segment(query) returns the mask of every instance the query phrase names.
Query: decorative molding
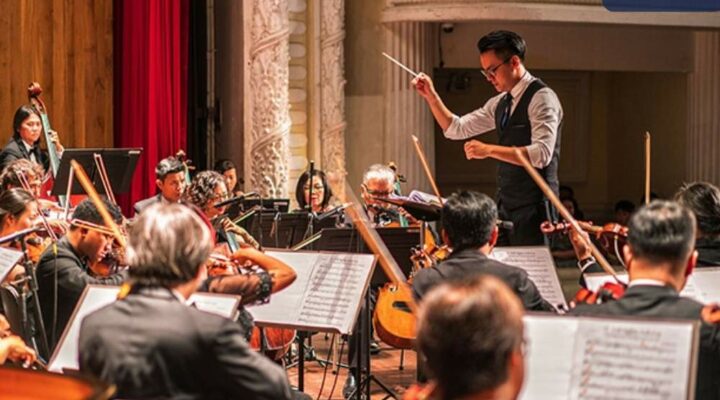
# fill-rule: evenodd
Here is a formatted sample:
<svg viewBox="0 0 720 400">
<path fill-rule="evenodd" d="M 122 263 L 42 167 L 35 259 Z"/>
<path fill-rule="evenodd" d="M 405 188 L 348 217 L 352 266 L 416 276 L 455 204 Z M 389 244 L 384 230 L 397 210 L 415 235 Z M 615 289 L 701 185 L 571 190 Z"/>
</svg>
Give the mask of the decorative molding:
<svg viewBox="0 0 720 400">
<path fill-rule="evenodd" d="M 720 161 L 720 99 L 720 32 L 714 32 L 695 32 L 694 37 L 695 46 L 694 65 L 694 70 L 688 77 L 688 124 L 686 166 L 686 180 L 691 181 L 707 181 L 720 185 L 720 172 L 718 168 Z"/>
<path fill-rule="evenodd" d="M 245 176 L 247 189 L 257 191 L 266 197 L 286 197 L 288 193 L 288 173 L 290 122 L 288 93 L 289 31 L 288 4 L 286 0 L 255 0 L 246 4 L 250 10 L 250 15 L 246 17 L 246 33 L 249 29 L 245 46 L 248 52 L 248 77 L 245 81 L 245 96 L 248 103 L 245 136 Z"/>
<path fill-rule="evenodd" d="M 383 65 L 385 88 L 384 98 L 385 104 L 384 145 L 383 162 L 395 161 L 401 173 L 405 175 L 408 189 L 416 189 L 429 192 L 431 187 L 412 143 L 411 135 L 418 136 L 431 169 L 435 170 L 434 120 L 426 103 L 414 90 L 410 83 L 412 77 L 405 71 L 387 61 Z M 434 40 L 437 36 L 436 27 L 431 24 L 416 22 L 398 22 L 385 25 L 385 51 L 405 64 L 413 70 L 431 73 L 434 65 L 433 58 Z"/>
<path fill-rule="evenodd" d="M 537 0 L 528 1 L 476 0 L 389 0 L 380 20 L 385 23 L 404 21 L 442 22 L 455 21 L 491 21 L 585 23 L 683 27 L 704 28 L 720 28 L 720 19 L 716 13 L 633 12 L 629 13 L 611 12 L 602 6 L 602 2 L 598 0 L 553 0 L 549 1 Z"/>
<path fill-rule="evenodd" d="M 321 0 L 320 13 L 320 79 L 318 83 L 320 87 L 320 143 L 323 169 L 336 177 L 338 181 L 336 186 L 342 192 L 335 195 L 339 198 L 344 198 L 345 177 L 346 173 L 345 156 L 345 107 L 344 46 L 343 41 L 345 37 L 344 22 L 344 0 Z"/>
</svg>

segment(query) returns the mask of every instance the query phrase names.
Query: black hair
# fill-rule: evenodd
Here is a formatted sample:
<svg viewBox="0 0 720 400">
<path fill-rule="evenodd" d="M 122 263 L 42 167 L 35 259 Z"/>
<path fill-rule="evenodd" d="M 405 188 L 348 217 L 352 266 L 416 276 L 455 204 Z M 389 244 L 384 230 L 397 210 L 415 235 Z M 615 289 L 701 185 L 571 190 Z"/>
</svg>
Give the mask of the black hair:
<svg viewBox="0 0 720 400">
<path fill-rule="evenodd" d="M 21 105 L 16 111 L 14 115 L 13 122 L 13 138 L 19 138 L 20 127 L 23 122 L 29 117 L 33 114 L 39 116 L 35 109 L 29 105 Z"/>
<path fill-rule="evenodd" d="M 526 44 L 523 38 L 516 33 L 510 31 L 498 30 L 489 33 L 481 38 L 477 43 L 477 46 L 481 54 L 494 49 L 496 55 L 503 60 L 507 60 L 516 54 L 523 62 L 525 56 L 526 48 Z"/>
<path fill-rule="evenodd" d="M 690 210 L 673 201 L 656 200 L 642 207 L 632 215 L 628 223 L 628 242 L 635 257 L 646 259 L 654 263 L 661 263 L 668 262 L 678 265 L 686 260 L 694 247 L 695 232 L 696 224 L 695 219 Z"/>
<path fill-rule="evenodd" d="M 176 157 L 171 156 L 161 160 L 156 166 L 155 171 L 156 178 L 163 181 L 167 175 L 182 172 L 185 170 L 183 163 L 179 161 Z"/>
<path fill-rule="evenodd" d="M 615 204 L 614 208 L 615 212 L 622 211 L 629 212 L 627 213 L 632 213 L 634 212 L 636 208 L 635 204 L 628 200 L 620 200 Z"/>
<path fill-rule="evenodd" d="M 489 242 L 498 217 L 497 206 L 491 198 L 482 193 L 471 191 L 461 191 L 451 195 L 444 204 L 442 211 L 441 223 L 455 251 L 470 248 L 480 247 Z"/>
<path fill-rule="evenodd" d="M 696 218 L 698 230 L 705 235 L 716 236 L 720 235 L 720 189 L 712 184 L 704 182 L 695 182 L 683 186 L 675 196 L 675 200 L 692 211 Z"/>
<path fill-rule="evenodd" d="M 18 218 L 27 208 L 27 204 L 33 200 L 33 196 L 28 192 L 23 189 L 17 188 L 6 190 L 0 193 L 0 225 L 2 225 L 6 222 L 6 218 L 11 215 Z"/>
<path fill-rule="evenodd" d="M 232 160 L 228 159 L 218 159 L 214 165 L 213 170 L 223 175 L 227 170 L 235 169 L 237 174 L 237 166 Z M 240 186 L 244 184 L 244 179 L 238 176 L 236 184 L 234 188 L 229 188 L 227 189 L 233 193 L 240 190 Z"/>
<path fill-rule="evenodd" d="M 77 205 L 73 212 L 73 219 L 76 219 L 98 225 L 104 226 L 105 224 L 104 220 L 98 209 L 90 199 L 85 199 Z M 119 207 L 111 203 L 102 196 L 102 201 L 106 209 L 107 209 L 115 223 L 120 223 L 122 220 L 122 214 Z"/>
<path fill-rule="evenodd" d="M 311 185 L 313 183 L 309 178 L 309 174 L 306 170 L 298 179 L 296 186 L 295 193 L 296 199 L 300 208 L 304 210 L 308 205 L 305 200 L 304 191 L 304 186 L 309 180 Z M 321 170 L 313 170 L 313 177 L 317 176 L 321 180 L 324 191 L 324 195 L 321 202 L 321 208 L 326 208 L 332 195 L 332 191 L 328 184 L 326 174 Z"/>
</svg>

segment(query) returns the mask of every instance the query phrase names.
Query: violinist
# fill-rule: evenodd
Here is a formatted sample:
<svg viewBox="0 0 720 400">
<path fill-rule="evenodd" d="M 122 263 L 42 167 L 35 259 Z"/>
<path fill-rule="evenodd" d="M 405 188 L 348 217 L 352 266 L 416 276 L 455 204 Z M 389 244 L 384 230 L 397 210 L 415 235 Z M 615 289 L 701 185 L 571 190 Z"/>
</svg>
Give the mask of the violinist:
<svg viewBox="0 0 720 400">
<path fill-rule="evenodd" d="M 205 278 L 205 263 L 211 253 L 213 240 L 211 231 L 198 215 L 183 205 L 156 205 L 146 209 L 131 226 L 128 245 L 129 277 L 132 288 L 126 297 L 87 316 L 82 322 L 79 338 L 79 370 L 117 386 L 116 396 L 127 399 L 145 398 L 280 399 L 290 399 L 290 386 L 283 369 L 249 348 L 238 325 L 231 320 L 187 306 L 187 300 Z"/>
<path fill-rule="evenodd" d="M 114 238 L 111 231 L 105 227 L 103 218 L 91 199 L 85 199 L 75 209 L 69 230 L 57 243 L 57 253 L 51 245 L 41 255 L 36 271 L 38 282 L 38 294 L 49 343 L 52 350 L 63 331 L 83 291 L 88 284 L 111 285 L 120 285 L 125 279 L 127 273 L 123 272 L 100 278 L 91 276 L 89 269 L 90 264 L 101 260 L 111 248 Z M 116 223 L 122 222 L 122 215 L 118 207 L 105 200 L 103 202 Z"/>
<path fill-rule="evenodd" d="M 695 216 L 697 223 L 695 249 L 698 253 L 697 268 L 701 267 L 720 266 L 720 189 L 712 184 L 704 182 L 695 182 L 683 186 L 675 195 L 675 200 L 692 211 Z"/>
<path fill-rule="evenodd" d="M 0 192 L 0 238 L 28 228 L 32 227 L 38 214 L 38 207 L 31 194 L 22 189 L 11 189 Z M 24 268 L 20 265 L 16 265 L 7 276 L 5 282 L 13 282 L 24 273 Z M 20 246 L 15 246 L 20 250 Z"/>
<path fill-rule="evenodd" d="M 214 224 L 215 228 L 219 228 L 216 233 L 223 242 L 227 237 L 226 232 L 232 232 L 240 242 L 248 244 L 256 248 L 260 248 L 260 244 L 243 228 L 235 224 L 228 218 L 224 214 L 228 206 L 216 207 L 216 204 L 229 198 L 226 181 L 222 175 L 214 171 L 202 171 L 195 176 L 184 194 L 183 198 L 186 203 L 194 205 L 203 212 L 204 216 Z"/>
<path fill-rule="evenodd" d="M 424 361 L 425 367 L 432 379 L 426 387 L 412 386 L 405 394 L 404 400 L 415 400 L 496 399 L 513 400 L 518 397 L 524 378 L 524 348 L 523 306 L 507 285 L 495 277 L 484 275 L 472 279 L 447 282 L 432 289 L 420 306 L 417 331 L 418 358 Z"/>
<path fill-rule="evenodd" d="M 18 159 L 26 159 L 42 165 L 46 172 L 49 167 L 49 158 L 45 153 L 40 150 L 39 143 L 43 128 L 41 119 L 35 109 L 29 105 L 23 105 L 16 110 L 13 120 L 13 135 L 9 142 L 0 153 L 0 170 L 4 169 L 11 161 Z M 58 151 L 61 155 L 64 149 L 60 143 L 56 132 L 49 132 L 52 139 L 57 147 Z"/>
<path fill-rule="evenodd" d="M 155 183 L 159 191 L 157 195 L 151 197 L 137 202 L 133 207 L 136 214 L 140 214 L 144 209 L 153 204 L 157 203 L 168 204 L 177 203 L 181 200 L 185 187 L 185 166 L 176 157 L 167 157 L 159 162 L 155 169 L 155 173 L 156 179 Z"/>
<path fill-rule="evenodd" d="M 523 269 L 501 263 L 488 257 L 495 245 L 498 237 L 498 228 L 496 224 L 498 212 L 494 201 L 486 195 L 471 191 L 461 191 L 451 195 L 444 204 L 441 219 L 443 241 L 454 249 L 450 256 L 436 266 L 420 270 L 413 279 L 413 296 L 420 301 L 430 289 L 444 281 L 466 280 L 478 275 L 492 275 L 504 281 L 519 297 L 527 310 L 540 311 L 554 311 L 553 306 L 543 299 L 535 285 Z"/>
<path fill-rule="evenodd" d="M 365 172 L 363 176 L 363 182 L 361 186 L 361 197 L 370 220 L 378 227 L 393 225 L 404 227 L 417 224 L 416 220 L 401 208 L 395 207 L 377 200 L 376 198 L 390 198 L 395 196 L 396 173 L 390 167 L 380 164 L 373 164 Z"/>
<path fill-rule="evenodd" d="M 332 192 L 326 174 L 320 170 L 314 170 L 312 180 L 310 180 L 308 171 L 305 171 L 298 179 L 295 190 L 295 194 L 298 205 L 301 210 L 306 210 L 309 204 L 312 204 L 312 213 L 321 214 L 330 211 L 332 208 L 331 204 Z"/>
<path fill-rule="evenodd" d="M 674 202 L 657 200 L 640 208 L 630 219 L 628 225 L 628 243 L 622 250 L 629 276 L 629 285 L 624 295 L 619 300 L 593 305 L 581 304 L 569 312 L 574 315 L 622 316 L 649 317 L 667 319 L 693 320 L 701 322 L 699 358 L 697 372 L 696 399 L 720 399 L 720 347 L 720 331 L 703 321 L 701 315 L 703 304 L 679 295 L 697 262 L 697 252 L 693 250 L 696 228 L 696 221 L 690 210 Z M 585 257 L 585 242 L 580 239 L 581 233 L 572 231 L 570 235 L 580 259 Z"/>
</svg>

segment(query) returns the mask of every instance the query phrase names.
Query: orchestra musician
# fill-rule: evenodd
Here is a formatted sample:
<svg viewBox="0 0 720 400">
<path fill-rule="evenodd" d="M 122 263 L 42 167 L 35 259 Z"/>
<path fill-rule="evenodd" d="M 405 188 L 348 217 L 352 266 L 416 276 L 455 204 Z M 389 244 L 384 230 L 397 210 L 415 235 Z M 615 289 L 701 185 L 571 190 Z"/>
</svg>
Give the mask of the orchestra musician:
<svg viewBox="0 0 720 400">
<path fill-rule="evenodd" d="M 625 293 L 619 300 L 598 304 L 581 304 L 569 312 L 573 315 L 627 316 L 701 321 L 699 358 L 697 372 L 696 399 L 720 399 L 720 350 L 720 333 L 715 326 L 702 320 L 703 304 L 679 295 L 696 265 L 698 254 L 693 249 L 696 230 L 696 221 L 691 211 L 675 202 L 656 200 L 636 211 L 629 220 L 627 245 L 622 250 L 629 276 L 629 284 Z M 571 239 L 579 259 L 587 258 L 589 251 L 580 236 L 585 234 L 571 230 Z"/>
<path fill-rule="evenodd" d="M 11 161 L 0 174 L 0 187 L 4 190 L 15 188 L 25 189 L 23 185 L 20 177 L 23 176 L 27 182 L 28 188 L 33 196 L 38 200 L 40 210 L 53 210 L 58 211 L 63 209 L 59 204 L 49 199 L 43 198 L 41 191 L 43 184 L 43 171 L 42 166 L 32 161 L 23 158 Z"/>
<path fill-rule="evenodd" d="M 716 266 L 720 266 L 720 189 L 714 185 L 706 182 L 696 182 L 683 185 L 675 195 L 675 200 L 682 205 L 688 208 L 694 215 L 697 222 L 695 249 L 698 253 L 697 268 Z"/>
<path fill-rule="evenodd" d="M 523 269 L 501 263 L 488 257 L 497 242 L 498 230 L 496 223 L 498 216 L 497 207 L 492 199 L 481 193 L 470 191 L 461 191 L 451 195 L 443 205 L 441 221 L 443 241 L 454 249 L 449 257 L 437 265 L 420 270 L 413 278 L 413 295 L 419 301 L 435 286 L 445 281 L 465 280 L 478 275 L 492 275 L 500 279 L 512 289 L 527 310 L 540 311 L 555 311 L 554 307 L 541 296 L 536 286 Z"/>
<path fill-rule="evenodd" d="M 401 208 L 395 207 L 377 200 L 376 198 L 390 198 L 395 196 L 396 186 L 396 173 L 390 167 L 380 164 L 374 164 L 369 167 L 363 175 L 363 182 L 361 186 L 361 197 L 366 211 L 371 221 L 378 227 L 393 225 L 405 227 L 409 225 L 415 225 L 419 222 Z"/>
<path fill-rule="evenodd" d="M 36 361 L 37 356 L 34 350 L 25 344 L 23 340 L 18 336 L 13 334 L 10 328 L 10 325 L 4 316 L 0 313 L 0 365 L 5 364 L 8 360 L 14 363 L 20 364 L 24 366 L 28 366 Z"/>
<path fill-rule="evenodd" d="M 237 323 L 225 318 L 189 307 L 186 301 L 206 277 L 204 265 L 212 250 L 212 233 L 199 216 L 188 207 L 177 205 L 160 206 L 156 204 L 146 209 L 130 228 L 128 251 L 132 289 L 126 297 L 87 316 L 82 323 L 79 339 L 79 362 L 81 372 L 88 373 L 117 386 L 118 398 L 210 398 L 291 399 L 290 385 L 282 368 L 249 348 Z"/>
<path fill-rule="evenodd" d="M 49 167 L 49 157 L 40 149 L 39 145 L 43 127 L 41 119 L 35 109 L 29 105 L 23 105 L 16 110 L 13 120 L 13 135 L 8 143 L 0 153 L 0 170 L 4 169 L 11 161 L 18 159 L 25 159 L 41 164 L 46 172 Z M 50 132 L 50 136 L 55 144 L 60 155 L 64 150 L 59 140 L 56 132 Z"/>
<path fill-rule="evenodd" d="M 309 178 L 309 172 L 305 171 L 298 179 L 295 190 L 295 194 L 298 205 L 301 210 L 307 209 L 309 204 L 312 204 L 312 212 L 319 214 L 329 211 L 333 208 L 330 203 L 332 196 L 332 191 L 329 185 L 326 174 L 320 170 L 313 170 L 313 176 L 311 181 Z"/>
<path fill-rule="evenodd" d="M 524 330 L 522 318 L 524 312 L 522 304 L 509 288 L 499 279 L 490 275 L 480 275 L 471 279 L 450 281 L 437 286 L 430 291 L 419 307 L 417 333 L 418 359 L 421 359 L 431 379 L 430 383 L 423 387 L 417 386 L 412 387 L 405 393 L 404 400 L 506 399 L 513 400 L 519 395 L 524 379 Z"/>
<path fill-rule="evenodd" d="M 170 204 L 179 202 L 183 194 L 186 182 L 185 171 L 185 166 L 176 157 L 167 157 L 159 162 L 155 169 L 155 183 L 159 191 L 155 196 L 136 202 L 133 207 L 136 214 L 140 214 L 143 210 L 153 204 L 157 203 Z"/>
<path fill-rule="evenodd" d="M 22 189 L 14 188 L 0 192 L 0 237 L 4 237 L 33 226 L 38 215 L 38 207 L 31 194 Z M 23 266 L 18 264 L 9 272 L 4 282 L 13 282 L 25 273 Z M 2 246 L 10 246 L 14 243 L 7 243 Z M 21 247 L 15 245 L 18 249 Z"/>
<path fill-rule="evenodd" d="M 492 158 L 499 161 L 497 199 L 500 219 L 513 222 L 513 229 L 508 238 L 501 237 L 500 245 L 543 245 L 546 239 L 538 228 L 543 221 L 552 220 L 547 203 L 542 193 L 524 169 L 513 148 L 520 147 L 530 161 L 557 194 L 559 185 L 557 173 L 559 161 L 560 135 L 563 116 L 563 111 L 557 95 L 544 83 L 530 74 L 523 64 L 526 50 L 525 41 L 517 33 L 506 31 L 494 31 L 481 38 L 477 44 L 480 54 L 479 59 L 483 74 L 500 94 L 488 100 L 481 108 L 461 117 L 456 116 L 446 107 L 434 88 L 431 78 L 421 72 L 413 81 L 416 90 L 426 101 L 433 115 L 448 139 L 465 140 L 495 129 L 499 137 L 499 145 L 488 144 L 475 139 L 465 143 L 465 154 L 468 159 L 479 159 Z"/>
<path fill-rule="evenodd" d="M 214 165 L 213 170 L 221 174 L 226 180 L 228 190 L 233 196 L 237 196 L 242 195 L 241 184 L 238 178 L 237 173 L 237 168 L 235 164 L 232 160 L 226 159 L 221 159 L 216 161 Z"/>
<path fill-rule="evenodd" d="M 90 284 L 109 285 L 119 285 L 126 279 L 126 273 L 122 272 L 105 277 L 93 277 L 89 272 L 90 264 L 101 260 L 111 248 L 114 238 L 105 226 L 103 219 L 97 208 L 90 199 L 85 199 L 75 208 L 68 232 L 57 241 L 57 253 L 51 245 L 43 252 L 36 268 L 38 284 L 38 294 L 51 352 L 62 333 L 85 287 Z M 118 207 L 107 201 L 103 202 L 116 223 L 122 222 L 122 215 Z"/>
</svg>

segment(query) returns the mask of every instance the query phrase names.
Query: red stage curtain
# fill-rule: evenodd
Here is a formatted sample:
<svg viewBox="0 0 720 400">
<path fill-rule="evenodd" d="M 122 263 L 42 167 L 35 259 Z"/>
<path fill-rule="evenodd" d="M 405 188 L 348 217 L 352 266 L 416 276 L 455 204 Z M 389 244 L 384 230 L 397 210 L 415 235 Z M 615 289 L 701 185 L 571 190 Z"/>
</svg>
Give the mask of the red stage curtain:
<svg viewBox="0 0 720 400">
<path fill-rule="evenodd" d="M 158 161 L 175 153 L 180 149 L 186 150 L 187 138 L 187 93 L 189 0 L 114 0 L 114 126 L 116 147 L 143 147 L 143 152 L 137 167 L 129 194 L 120 196 L 118 200 L 126 215 L 132 215 L 132 203 L 156 193 L 154 170 Z"/>
</svg>

